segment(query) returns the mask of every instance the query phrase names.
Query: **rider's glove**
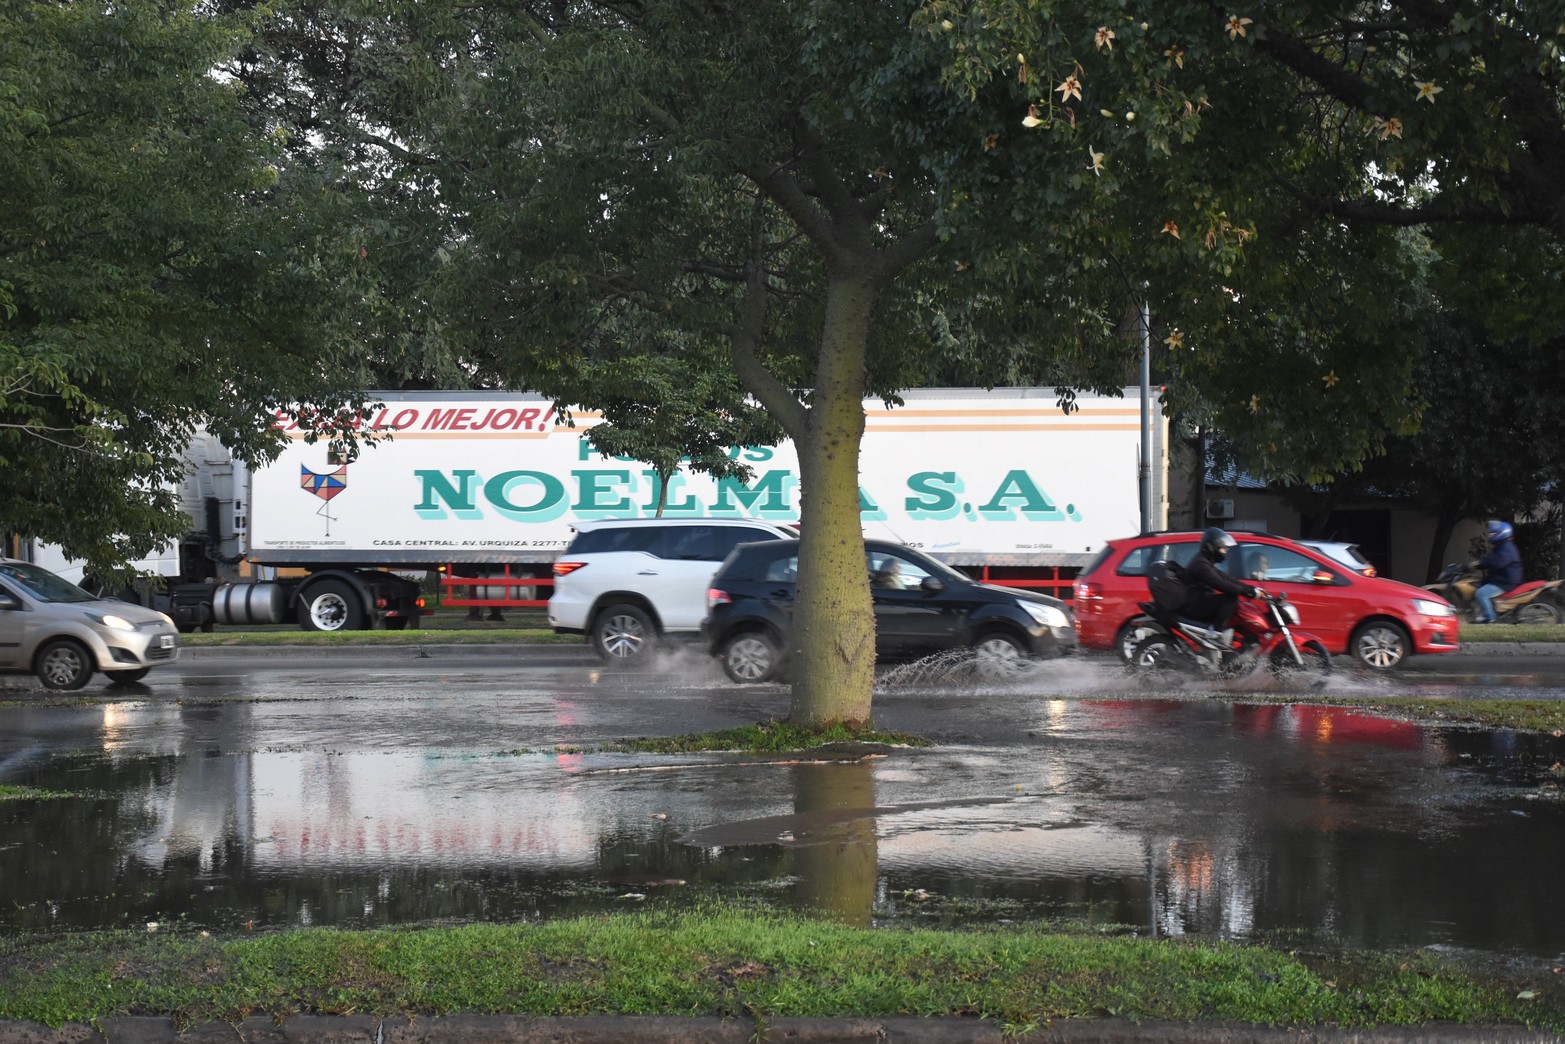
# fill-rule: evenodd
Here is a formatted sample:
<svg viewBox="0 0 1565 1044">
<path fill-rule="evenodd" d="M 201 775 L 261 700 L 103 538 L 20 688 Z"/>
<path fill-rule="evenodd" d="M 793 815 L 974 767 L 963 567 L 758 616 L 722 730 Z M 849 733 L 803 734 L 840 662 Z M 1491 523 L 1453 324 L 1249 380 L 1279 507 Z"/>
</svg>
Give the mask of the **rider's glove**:
<svg viewBox="0 0 1565 1044">
<path fill-rule="evenodd" d="M 1262 592 L 1258 587 L 1250 586 L 1246 593 L 1249 598 L 1254 599 L 1259 598 Z"/>
</svg>

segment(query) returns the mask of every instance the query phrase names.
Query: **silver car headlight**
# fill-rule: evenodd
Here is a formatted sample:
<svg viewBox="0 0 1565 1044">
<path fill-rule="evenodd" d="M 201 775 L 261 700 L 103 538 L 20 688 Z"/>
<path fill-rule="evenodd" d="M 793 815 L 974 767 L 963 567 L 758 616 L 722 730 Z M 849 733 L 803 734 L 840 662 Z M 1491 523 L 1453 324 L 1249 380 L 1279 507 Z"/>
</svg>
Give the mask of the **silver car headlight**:
<svg viewBox="0 0 1565 1044">
<path fill-rule="evenodd" d="M 110 614 L 88 614 L 98 623 L 111 629 L 125 631 L 136 631 L 136 626 L 121 616 Z"/>
<path fill-rule="evenodd" d="M 1412 603 L 1414 610 L 1423 615 L 1441 617 L 1455 615 L 1455 608 L 1448 603 L 1422 599 L 1414 599 Z"/>
<path fill-rule="evenodd" d="M 1042 625 L 1052 628 L 1063 628 L 1069 626 L 1068 619 L 1065 613 L 1061 610 L 1052 606 L 1026 601 L 1019 601 L 1018 605 L 1033 619 Z"/>
</svg>

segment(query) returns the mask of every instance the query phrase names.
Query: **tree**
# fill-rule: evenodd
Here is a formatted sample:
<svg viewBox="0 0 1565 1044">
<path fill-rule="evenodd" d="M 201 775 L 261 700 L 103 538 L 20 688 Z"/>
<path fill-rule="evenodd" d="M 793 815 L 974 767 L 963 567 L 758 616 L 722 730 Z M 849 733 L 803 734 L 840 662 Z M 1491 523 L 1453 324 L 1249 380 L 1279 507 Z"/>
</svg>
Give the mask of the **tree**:
<svg viewBox="0 0 1565 1044">
<path fill-rule="evenodd" d="M 749 479 L 752 470 L 737 451 L 747 446 L 776 444 L 782 436 L 763 409 L 745 400 L 730 374 L 717 367 L 694 365 L 691 357 L 679 354 L 637 354 L 606 360 L 591 368 L 591 381 L 566 394 L 567 403 L 593 402 L 601 412 L 601 422 L 588 430 L 587 439 L 599 452 L 612 457 L 627 457 L 651 464 L 657 480 L 656 516 L 663 516 L 670 482 L 682 465 L 717 478 Z"/>
<path fill-rule="evenodd" d="M 250 460 L 264 457 L 279 436 L 264 423 L 274 406 L 315 402 L 329 431 L 359 370 L 344 334 L 353 317 L 332 290 L 351 283 L 358 258 L 335 234 L 332 207 L 275 165 L 272 140 L 244 118 L 235 83 L 213 73 L 247 36 L 244 20 L 209 17 L 201 5 L 130 0 L 110 5 L 0 0 L 0 252 L 0 486 L 0 531 L 53 541 L 103 575 L 184 529 L 170 486 L 183 478 L 183 453 L 193 429 L 202 424 Z"/>
<path fill-rule="evenodd" d="M 410 169 L 428 170 L 452 225 L 428 293 L 432 309 L 509 383 L 553 393 L 570 386 L 583 361 L 613 358 L 602 318 L 613 311 L 615 338 L 675 328 L 693 344 L 724 343 L 737 378 L 793 440 L 800 455 L 803 524 L 792 718 L 802 724 L 869 720 L 874 631 L 860 529 L 857 477 L 863 400 L 957 371 L 975 383 L 1041 383 L 1099 389 L 1122 387 L 1136 348 L 1120 323 L 1164 264 L 1212 280 L 1239 256 L 1244 234 L 1212 213 L 1187 225 L 1186 243 L 1158 235 L 1166 219 L 1137 188 L 1171 131 L 1125 145 L 1112 166 L 1062 118 L 1048 131 L 1024 124 L 1013 106 L 1043 75 L 1025 56 L 962 90 L 944 77 L 957 37 L 912 1 L 866 7 L 819 1 L 745 8 L 673 0 L 661 3 L 512 6 L 422 5 L 401 46 L 411 58 L 400 66 L 404 86 L 384 96 L 419 99 L 387 122 Z M 1096 25 L 1077 21 L 1069 28 L 1088 42 Z M 1184 174 L 1157 169 L 1158 176 L 1182 187 Z M 1165 273 L 1158 286 L 1174 295 L 1176 281 Z"/>
</svg>

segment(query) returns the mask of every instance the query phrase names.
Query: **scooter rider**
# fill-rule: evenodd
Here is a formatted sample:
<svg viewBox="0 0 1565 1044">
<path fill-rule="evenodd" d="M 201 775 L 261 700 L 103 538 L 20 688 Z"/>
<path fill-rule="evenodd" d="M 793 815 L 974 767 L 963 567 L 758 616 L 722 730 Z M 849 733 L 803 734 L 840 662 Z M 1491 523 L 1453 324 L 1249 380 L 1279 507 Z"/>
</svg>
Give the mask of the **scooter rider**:
<svg viewBox="0 0 1565 1044">
<path fill-rule="evenodd" d="M 1188 618 L 1210 622 L 1213 628 L 1221 633 L 1220 640 L 1225 647 L 1231 645 L 1233 637 L 1230 621 L 1237 607 L 1238 596 L 1257 597 L 1259 589 L 1224 572 L 1219 565 L 1237 543 L 1231 535 L 1219 527 L 1210 527 L 1203 532 L 1198 552 L 1184 567 L 1184 580 L 1192 589 L 1182 612 Z"/>
<path fill-rule="evenodd" d="M 1486 539 L 1492 549 L 1489 553 L 1471 564 L 1473 568 L 1482 569 L 1484 582 L 1475 593 L 1476 608 L 1473 616 L 1476 623 L 1493 623 L 1497 619 L 1493 603 L 1494 598 L 1520 585 L 1522 581 L 1522 565 L 1519 551 L 1515 545 L 1513 527 L 1508 523 L 1492 519 L 1486 526 Z"/>
</svg>

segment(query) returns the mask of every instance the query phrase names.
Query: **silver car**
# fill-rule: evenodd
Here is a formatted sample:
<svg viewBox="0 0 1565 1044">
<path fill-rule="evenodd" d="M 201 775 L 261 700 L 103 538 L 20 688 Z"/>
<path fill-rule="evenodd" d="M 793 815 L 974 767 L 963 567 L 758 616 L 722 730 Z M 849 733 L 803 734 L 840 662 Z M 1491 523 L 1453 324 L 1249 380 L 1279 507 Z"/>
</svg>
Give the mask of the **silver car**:
<svg viewBox="0 0 1565 1044">
<path fill-rule="evenodd" d="M 175 662 L 179 652 L 178 630 L 165 614 L 117 599 L 100 599 L 47 570 L 28 562 L 0 558 L 0 670 L 31 673 L 49 690 L 75 690 L 84 686 L 95 671 L 101 671 L 114 683 L 140 681 L 153 667 Z"/>
</svg>

